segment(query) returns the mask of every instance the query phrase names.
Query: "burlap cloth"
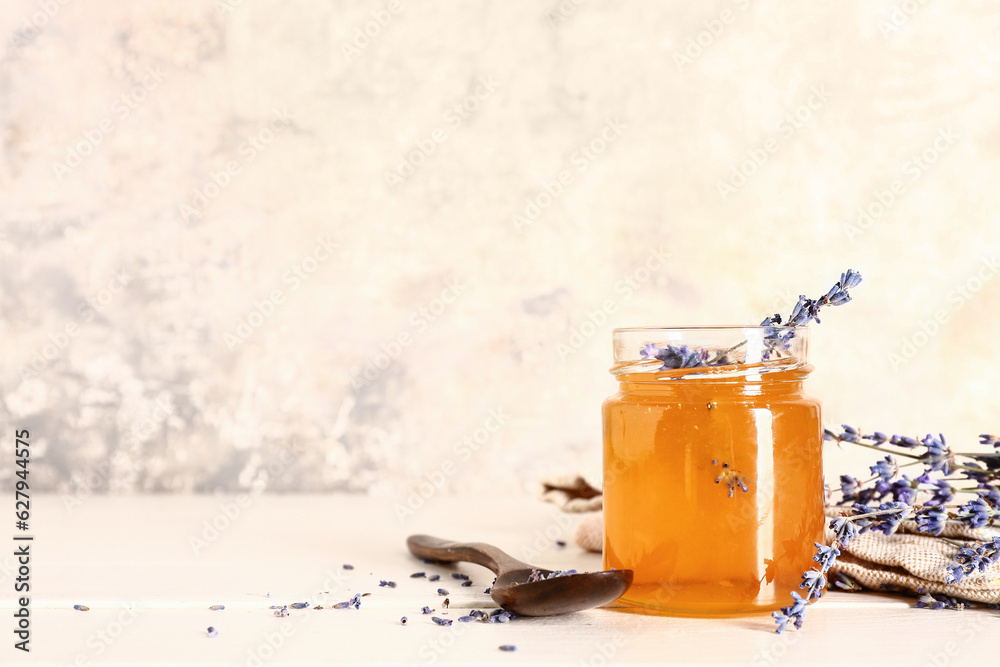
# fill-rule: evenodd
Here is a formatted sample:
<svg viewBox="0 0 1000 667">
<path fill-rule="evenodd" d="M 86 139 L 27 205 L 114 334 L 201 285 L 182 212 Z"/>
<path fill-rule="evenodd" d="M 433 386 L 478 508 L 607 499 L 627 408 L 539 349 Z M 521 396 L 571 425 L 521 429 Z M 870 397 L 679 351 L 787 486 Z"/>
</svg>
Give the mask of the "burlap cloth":
<svg viewBox="0 0 1000 667">
<path fill-rule="evenodd" d="M 875 532 L 868 532 L 858 536 L 841 548 L 842 553 L 830 575 L 844 574 L 863 588 L 878 591 L 939 594 L 976 602 L 1000 604 L 1000 562 L 988 567 L 985 572 L 968 574 L 959 584 L 946 584 L 947 568 L 953 563 L 959 548 L 938 538 L 918 534 L 915 521 L 904 521 L 896 533 L 888 536 Z M 601 553 L 603 540 L 602 497 L 598 489 L 580 475 L 546 480 L 543 484 L 542 498 L 557 505 L 565 511 L 582 514 L 574 538 L 576 544 L 585 550 Z M 948 522 L 942 535 L 968 546 L 987 541 L 1000 534 L 1000 528 L 972 529 L 958 522 Z M 828 516 L 840 516 L 840 508 L 827 508 Z M 832 543 L 833 533 L 827 527 L 827 544 Z"/>
</svg>

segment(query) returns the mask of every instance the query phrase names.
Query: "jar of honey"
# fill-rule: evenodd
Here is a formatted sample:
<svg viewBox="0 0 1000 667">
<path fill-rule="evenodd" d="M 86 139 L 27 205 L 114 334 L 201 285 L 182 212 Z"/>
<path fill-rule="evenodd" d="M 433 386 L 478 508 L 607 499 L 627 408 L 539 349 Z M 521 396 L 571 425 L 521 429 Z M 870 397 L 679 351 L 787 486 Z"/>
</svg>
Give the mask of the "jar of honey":
<svg viewBox="0 0 1000 667">
<path fill-rule="evenodd" d="M 654 613 L 694 616 L 728 616 L 775 610 L 789 603 L 789 592 L 798 590 L 803 572 L 811 568 L 815 542 L 822 540 L 824 521 L 824 491 L 822 471 L 822 431 L 819 402 L 803 394 L 803 382 L 813 368 L 807 362 L 808 328 L 766 327 L 620 328 L 613 331 L 614 363 L 611 372 L 619 383 L 619 391 L 603 403 L 604 511 L 604 568 L 633 569 L 635 582 L 619 602 Z"/>
</svg>

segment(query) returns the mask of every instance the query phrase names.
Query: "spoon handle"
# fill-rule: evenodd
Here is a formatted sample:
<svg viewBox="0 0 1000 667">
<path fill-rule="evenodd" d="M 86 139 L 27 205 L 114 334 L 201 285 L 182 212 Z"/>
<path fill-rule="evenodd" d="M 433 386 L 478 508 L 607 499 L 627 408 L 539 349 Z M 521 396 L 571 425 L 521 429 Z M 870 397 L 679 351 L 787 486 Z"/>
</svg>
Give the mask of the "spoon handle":
<svg viewBox="0 0 1000 667">
<path fill-rule="evenodd" d="M 445 562 L 470 562 L 489 568 L 494 574 L 519 569 L 529 568 L 533 567 L 516 559 L 494 546 L 484 543 L 464 543 L 449 541 L 426 535 L 413 535 L 407 538 L 407 546 L 414 555 L 421 558 Z"/>
</svg>

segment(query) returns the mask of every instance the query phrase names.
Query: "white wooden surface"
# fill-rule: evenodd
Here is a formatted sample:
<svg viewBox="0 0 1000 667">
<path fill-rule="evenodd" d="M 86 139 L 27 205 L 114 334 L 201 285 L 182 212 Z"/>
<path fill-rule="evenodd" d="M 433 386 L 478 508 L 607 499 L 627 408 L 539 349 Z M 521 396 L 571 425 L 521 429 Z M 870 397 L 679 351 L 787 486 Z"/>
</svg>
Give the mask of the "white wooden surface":
<svg viewBox="0 0 1000 667">
<path fill-rule="evenodd" d="M 713 620 L 642 615 L 614 609 L 598 609 L 560 617 L 516 620 L 507 625 L 461 624 L 440 628 L 419 612 L 425 604 L 444 612 L 436 588 L 450 590 L 452 620 L 468 609 L 495 607 L 483 590 L 493 581 L 489 571 L 467 563 L 455 569 L 469 574 L 476 585 L 465 589 L 446 574 L 437 584 L 408 576 L 415 571 L 449 571 L 411 558 L 403 545 L 406 534 L 424 532 L 452 539 L 487 541 L 543 566 L 599 570 L 600 558 L 571 546 L 559 548 L 553 540 L 572 536 L 564 515 L 530 498 L 502 500 L 495 493 L 475 498 L 435 497 L 403 522 L 391 502 L 344 495 L 259 496 L 235 513 L 234 497 L 181 496 L 91 497 L 70 512 L 56 495 L 32 499 L 32 653 L 13 650 L 13 517 L 0 554 L 0 664 L 181 664 L 272 665 L 341 663 L 352 664 L 554 664 L 593 665 L 636 663 L 774 665 L 806 664 L 999 665 L 1000 611 L 931 611 L 912 608 L 912 600 L 872 594 L 830 594 L 811 609 L 804 630 L 776 635 L 769 615 Z M 302 601 L 327 608 L 292 611 L 288 618 L 276 618 L 268 606 Z M 332 610 L 330 604 L 367 591 L 360 610 Z M 398 588 L 378 587 L 380 578 L 397 581 Z M 204 529 L 214 521 L 222 528 L 215 537 Z M 516 644 L 516 653 L 499 652 L 500 644 Z M 195 536 L 206 540 L 197 553 L 190 542 Z M 216 638 L 205 636 L 210 624 L 220 631 Z M 88 604 L 90 612 L 73 611 L 73 604 Z M 225 604 L 225 611 L 209 611 L 212 604 Z"/>
</svg>

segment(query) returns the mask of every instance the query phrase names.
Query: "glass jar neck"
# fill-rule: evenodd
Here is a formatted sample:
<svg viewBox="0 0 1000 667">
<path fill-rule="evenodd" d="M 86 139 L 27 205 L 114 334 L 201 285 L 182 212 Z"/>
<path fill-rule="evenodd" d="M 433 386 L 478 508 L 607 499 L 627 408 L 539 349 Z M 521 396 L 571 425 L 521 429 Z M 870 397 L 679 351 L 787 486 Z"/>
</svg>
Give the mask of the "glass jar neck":
<svg viewBox="0 0 1000 667">
<path fill-rule="evenodd" d="M 617 376 L 620 392 L 627 394 L 683 398 L 692 394 L 710 391 L 717 395 L 734 397 L 767 395 L 780 396 L 803 394 L 803 383 L 813 369 L 811 365 L 805 364 L 796 366 L 788 370 L 743 374 L 727 377 L 715 377 L 694 373 L 683 375 L 644 372 L 626 373 Z"/>
</svg>

